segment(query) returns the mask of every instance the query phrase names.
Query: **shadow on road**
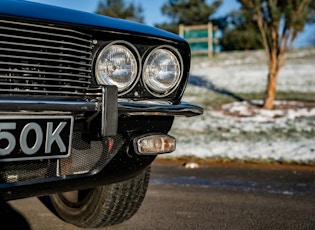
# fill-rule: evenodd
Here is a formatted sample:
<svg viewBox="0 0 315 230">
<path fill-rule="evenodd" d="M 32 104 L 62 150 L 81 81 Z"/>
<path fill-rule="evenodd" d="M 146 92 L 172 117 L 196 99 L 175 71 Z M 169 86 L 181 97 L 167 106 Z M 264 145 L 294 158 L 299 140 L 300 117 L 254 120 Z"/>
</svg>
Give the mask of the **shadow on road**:
<svg viewBox="0 0 315 230">
<path fill-rule="evenodd" d="M 224 95 L 229 96 L 239 101 L 243 101 L 245 100 L 241 97 L 228 90 L 219 87 L 212 83 L 211 81 L 203 79 L 201 76 L 197 76 L 191 75 L 189 77 L 188 83 L 193 85 L 196 86 L 210 90 Z"/>
<path fill-rule="evenodd" d="M 26 220 L 22 215 L 15 210 L 6 202 L 2 200 L 0 200 L 0 229 L 6 230 L 4 229 L 17 230 L 21 230 L 19 229 L 27 230 L 31 229 L 28 222 Z"/>
<path fill-rule="evenodd" d="M 43 205 L 52 213 L 59 218 L 59 216 L 54 207 L 49 197 L 50 196 L 40 196 L 42 197 L 38 197 L 38 198 Z"/>
</svg>

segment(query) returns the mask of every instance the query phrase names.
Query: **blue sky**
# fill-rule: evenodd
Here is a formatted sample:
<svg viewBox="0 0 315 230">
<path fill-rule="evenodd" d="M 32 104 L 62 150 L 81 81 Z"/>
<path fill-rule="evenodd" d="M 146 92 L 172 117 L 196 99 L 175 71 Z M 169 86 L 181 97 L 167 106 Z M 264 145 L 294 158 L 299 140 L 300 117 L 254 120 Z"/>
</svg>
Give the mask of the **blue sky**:
<svg viewBox="0 0 315 230">
<path fill-rule="evenodd" d="M 144 11 L 144 19 L 145 23 L 149 25 L 154 26 L 154 24 L 163 22 L 168 20 L 168 18 L 161 14 L 161 6 L 169 0 L 125 0 L 128 2 L 133 2 L 138 5 L 141 5 Z M 27 0 L 29 1 L 38 2 L 68 8 L 89 12 L 93 12 L 96 10 L 99 0 Z M 310 45 L 310 36 L 314 36 L 315 30 L 315 25 L 306 25 L 303 32 L 299 35 L 294 44 L 295 47 L 302 47 Z M 224 15 L 234 9 L 238 9 L 239 5 L 236 0 L 224 0 L 222 4 L 216 13 L 216 15 Z M 210 2 L 212 0 L 207 0 Z"/>
<path fill-rule="evenodd" d="M 168 18 L 161 14 L 161 8 L 164 3 L 169 0 L 133 0 L 135 1 L 130 0 L 126 0 L 126 2 L 133 2 L 137 5 L 141 5 L 144 10 L 144 15 L 145 23 L 152 26 L 157 23 L 163 22 L 168 19 Z M 96 9 L 100 0 L 27 0 L 29 1 L 38 2 L 58 6 L 89 12 L 94 12 Z M 234 0 L 225 0 L 223 4 L 219 9 L 217 13 L 220 15 L 223 15 L 227 13 L 232 9 L 238 8 L 239 4 Z"/>
</svg>

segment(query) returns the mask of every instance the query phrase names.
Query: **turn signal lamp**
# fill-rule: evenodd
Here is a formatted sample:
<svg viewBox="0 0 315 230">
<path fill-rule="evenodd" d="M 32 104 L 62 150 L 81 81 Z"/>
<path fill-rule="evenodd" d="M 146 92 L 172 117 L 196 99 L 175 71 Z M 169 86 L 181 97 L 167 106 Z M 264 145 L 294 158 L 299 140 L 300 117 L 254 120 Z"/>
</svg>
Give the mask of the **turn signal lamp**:
<svg viewBox="0 0 315 230">
<path fill-rule="evenodd" d="M 162 134 L 148 134 L 150 135 L 141 136 L 134 139 L 134 148 L 136 153 L 140 155 L 155 155 L 160 154 L 169 153 L 174 151 L 176 147 L 176 139 L 173 137 L 168 135 Z"/>
</svg>

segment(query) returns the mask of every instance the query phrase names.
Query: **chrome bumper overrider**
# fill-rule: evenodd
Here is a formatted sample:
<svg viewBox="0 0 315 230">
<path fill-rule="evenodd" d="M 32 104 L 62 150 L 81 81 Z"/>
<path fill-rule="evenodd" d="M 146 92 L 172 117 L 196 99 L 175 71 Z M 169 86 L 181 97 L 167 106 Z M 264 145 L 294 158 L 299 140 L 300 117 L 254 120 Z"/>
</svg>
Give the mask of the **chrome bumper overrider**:
<svg viewBox="0 0 315 230">
<path fill-rule="evenodd" d="M 200 115 L 203 113 L 203 108 L 198 106 L 183 102 L 179 104 L 171 104 L 170 102 L 149 100 L 143 101 L 118 100 L 118 111 L 119 115 L 128 116 L 138 115 L 153 116 L 155 115 L 160 116 L 183 116 L 188 117 Z"/>
</svg>

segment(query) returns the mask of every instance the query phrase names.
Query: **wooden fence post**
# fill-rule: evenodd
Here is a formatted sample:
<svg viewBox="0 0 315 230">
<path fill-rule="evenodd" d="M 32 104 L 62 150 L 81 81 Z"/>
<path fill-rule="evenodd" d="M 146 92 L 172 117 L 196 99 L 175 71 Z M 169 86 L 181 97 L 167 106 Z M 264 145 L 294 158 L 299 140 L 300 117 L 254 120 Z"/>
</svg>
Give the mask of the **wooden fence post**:
<svg viewBox="0 0 315 230">
<path fill-rule="evenodd" d="M 184 32 L 185 26 L 182 24 L 180 24 L 179 27 L 179 35 L 184 38 Z"/>
<path fill-rule="evenodd" d="M 208 57 L 211 58 L 213 54 L 213 41 L 212 37 L 213 33 L 213 28 L 212 23 L 208 22 L 207 26 L 208 30 Z"/>
</svg>

